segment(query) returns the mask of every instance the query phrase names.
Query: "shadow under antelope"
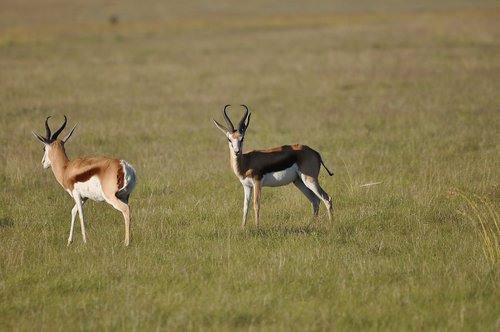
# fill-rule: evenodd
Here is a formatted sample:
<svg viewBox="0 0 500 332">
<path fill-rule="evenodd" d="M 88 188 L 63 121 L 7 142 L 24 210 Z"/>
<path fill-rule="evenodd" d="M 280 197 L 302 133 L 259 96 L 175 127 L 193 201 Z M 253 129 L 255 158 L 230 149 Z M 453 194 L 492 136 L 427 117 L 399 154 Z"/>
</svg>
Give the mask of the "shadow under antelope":
<svg viewBox="0 0 500 332">
<path fill-rule="evenodd" d="M 125 245 L 128 246 L 130 241 L 130 213 L 128 201 L 131 193 L 136 185 L 136 177 L 135 170 L 126 161 L 104 157 L 84 158 L 78 158 L 74 160 L 69 160 L 65 151 L 65 144 L 75 130 L 76 124 L 62 140 L 57 138 L 66 126 L 67 119 L 64 115 L 64 122 L 60 128 L 52 134 L 48 122 L 50 116 L 45 119 L 46 137 L 33 132 L 36 138 L 44 144 L 44 155 L 41 163 L 45 169 L 51 167 L 57 181 L 69 194 L 76 201 L 71 213 L 71 224 L 68 245 L 72 244 L 75 219 L 78 211 L 80 220 L 83 242 L 86 242 L 86 238 L 83 206 L 88 199 L 107 202 L 122 213 L 125 221 Z"/>
<path fill-rule="evenodd" d="M 293 145 L 286 145 L 269 149 L 255 150 L 243 153 L 243 143 L 250 120 L 251 114 L 246 106 L 241 104 L 246 110 L 236 130 L 225 110 L 231 105 L 225 105 L 223 115 L 228 128 L 213 120 L 216 126 L 225 134 L 229 143 L 230 161 L 231 167 L 243 186 L 244 197 L 242 228 L 246 223 L 250 199 L 253 191 L 253 199 L 255 218 L 255 224 L 259 226 L 259 217 L 262 187 L 268 186 L 273 187 L 282 186 L 292 183 L 308 198 L 312 205 L 314 218 L 318 215 L 320 201 L 323 201 L 326 206 L 330 223 L 332 219 L 333 206 L 331 197 L 321 188 L 318 178 L 321 166 L 325 168 L 329 175 L 333 175 L 324 164 L 320 154 L 306 145 L 297 144 Z"/>
</svg>

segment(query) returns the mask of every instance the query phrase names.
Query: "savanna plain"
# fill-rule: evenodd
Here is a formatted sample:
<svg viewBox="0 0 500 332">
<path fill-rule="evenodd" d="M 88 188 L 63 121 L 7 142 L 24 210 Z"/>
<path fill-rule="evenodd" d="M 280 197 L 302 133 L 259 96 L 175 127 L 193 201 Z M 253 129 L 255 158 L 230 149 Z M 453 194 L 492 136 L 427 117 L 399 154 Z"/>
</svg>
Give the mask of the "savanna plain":
<svg viewBox="0 0 500 332">
<path fill-rule="evenodd" d="M 379 330 L 386 331 L 500 331 L 500 251 L 499 247 L 500 159 L 500 7 L 496 1 L 346 1 L 190 1 L 3 1 L 0 8 L 0 331 L 189 331 L 337 331 Z M 213 126 L 212 118 L 222 121 L 222 107 L 233 103 L 228 115 L 237 122 L 243 111 L 238 105 L 247 104 L 253 115 L 245 140 L 245 151 L 301 142 L 318 150 L 335 175 L 330 177 L 322 170 L 319 181 L 334 201 L 334 220 L 330 225 L 323 204 L 315 221 L 308 200 L 293 186 L 263 189 L 260 227 L 254 227 L 252 210 L 245 230 L 240 227 L 243 202 L 243 188 L 230 169 L 227 139 Z M 41 169 L 42 147 L 30 131 L 44 133 L 44 118 L 50 114 L 53 128 L 61 124 L 64 113 L 78 127 L 66 146 L 68 157 L 105 155 L 128 160 L 137 170 L 138 185 L 131 198 L 132 234 L 130 247 L 123 246 L 124 229 L 122 215 L 104 202 L 85 204 L 88 243 L 83 244 L 77 223 L 73 245 L 66 247 L 73 199 L 56 183 L 51 171 Z"/>
</svg>

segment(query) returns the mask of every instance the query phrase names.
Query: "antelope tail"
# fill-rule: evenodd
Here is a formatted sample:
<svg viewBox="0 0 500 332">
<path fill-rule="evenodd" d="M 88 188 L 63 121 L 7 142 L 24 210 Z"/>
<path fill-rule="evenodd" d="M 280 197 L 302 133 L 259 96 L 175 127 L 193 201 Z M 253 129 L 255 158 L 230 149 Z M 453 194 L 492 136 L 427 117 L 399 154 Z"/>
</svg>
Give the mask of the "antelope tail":
<svg viewBox="0 0 500 332">
<path fill-rule="evenodd" d="M 330 175 L 328 176 L 332 176 L 335 174 L 329 170 L 324 163 L 322 159 L 321 158 L 321 163 L 322 165 L 328 173 Z"/>
</svg>

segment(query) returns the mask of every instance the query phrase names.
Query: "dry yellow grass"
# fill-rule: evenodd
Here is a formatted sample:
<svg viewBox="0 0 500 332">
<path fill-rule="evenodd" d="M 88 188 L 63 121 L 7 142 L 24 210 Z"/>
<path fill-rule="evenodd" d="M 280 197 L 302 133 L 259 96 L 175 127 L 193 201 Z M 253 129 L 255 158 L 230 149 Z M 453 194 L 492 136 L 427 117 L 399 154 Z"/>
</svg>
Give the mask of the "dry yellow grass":
<svg viewBox="0 0 500 332">
<path fill-rule="evenodd" d="M 266 330 L 270 331 L 339 330 L 460 330 L 491 331 L 499 329 L 499 264 L 488 255 L 499 235 L 471 222 L 460 210 L 484 221 L 498 215 L 500 171 L 499 145 L 500 22 L 498 5 L 493 1 L 433 1 L 331 2 L 251 1 L 235 5 L 233 1 L 193 2 L 120 1 L 116 3 L 52 1 L 36 2 L 28 1 L 3 1 L 0 5 L 0 308 L 0 330 Z M 336 176 L 320 178 L 321 183 L 335 200 L 335 223 L 329 227 L 323 206 L 317 223 L 310 221 L 311 209 L 306 199 L 292 186 L 263 190 L 262 227 L 240 230 L 243 191 L 228 165 L 227 144 L 210 119 L 220 118 L 223 104 L 248 104 L 253 113 L 245 144 L 247 150 L 301 142 L 317 149 Z M 50 114 L 80 124 L 66 147 L 70 157 L 104 155 L 126 159 L 136 167 L 139 183 L 131 199 L 133 224 L 131 246 L 124 249 L 122 216 L 105 204 L 87 203 L 88 243 L 83 245 L 80 238 L 66 248 L 72 202 L 50 173 L 41 169 L 42 150 L 30 131 L 43 131 L 44 117 Z M 449 188 L 458 188 L 473 204 L 449 196 Z M 119 16 L 119 24 L 109 24 L 111 14 Z"/>
</svg>

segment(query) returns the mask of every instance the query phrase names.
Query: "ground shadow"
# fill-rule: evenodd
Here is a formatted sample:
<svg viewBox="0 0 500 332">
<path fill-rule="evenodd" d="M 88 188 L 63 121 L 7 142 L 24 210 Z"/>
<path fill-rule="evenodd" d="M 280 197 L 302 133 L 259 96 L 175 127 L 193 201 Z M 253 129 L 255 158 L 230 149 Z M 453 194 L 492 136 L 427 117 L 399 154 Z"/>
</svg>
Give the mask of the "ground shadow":
<svg viewBox="0 0 500 332">
<path fill-rule="evenodd" d="M 0 228 L 5 228 L 12 227 L 14 224 L 13 220 L 9 217 L 4 217 L 0 218 Z"/>
<path fill-rule="evenodd" d="M 263 238 L 270 237 L 283 236 L 281 237 L 300 236 L 315 235 L 319 234 L 323 235 L 328 233 L 331 228 L 328 225 L 312 222 L 311 223 L 302 225 L 275 225 L 255 227 L 250 227 L 244 230 L 251 236 Z"/>
</svg>

